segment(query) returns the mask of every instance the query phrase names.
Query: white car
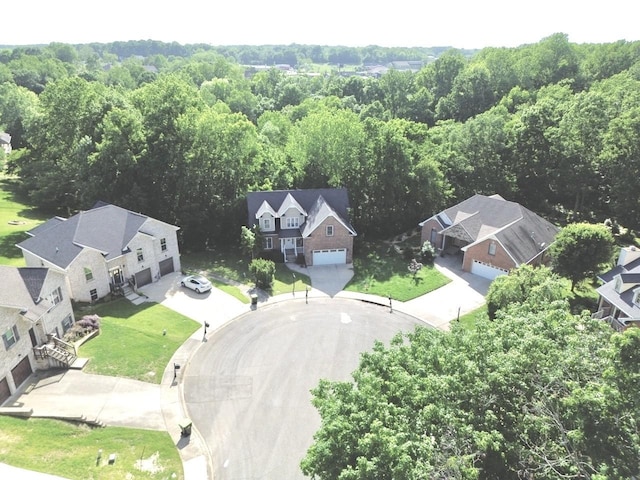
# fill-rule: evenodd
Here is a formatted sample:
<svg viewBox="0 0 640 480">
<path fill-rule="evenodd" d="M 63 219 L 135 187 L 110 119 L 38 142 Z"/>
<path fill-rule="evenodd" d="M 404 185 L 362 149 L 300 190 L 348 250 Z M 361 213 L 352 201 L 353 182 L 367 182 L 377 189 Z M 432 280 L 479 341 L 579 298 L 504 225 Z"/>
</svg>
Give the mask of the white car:
<svg viewBox="0 0 640 480">
<path fill-rule="evenodd" d="M 210 281 L 204 277 L 200 275 L 191 275 L 182 279 L 181 286 L 194 290 L 197 293 L 203 293 L 211 290 L 212 286 Z"/>
</svg>

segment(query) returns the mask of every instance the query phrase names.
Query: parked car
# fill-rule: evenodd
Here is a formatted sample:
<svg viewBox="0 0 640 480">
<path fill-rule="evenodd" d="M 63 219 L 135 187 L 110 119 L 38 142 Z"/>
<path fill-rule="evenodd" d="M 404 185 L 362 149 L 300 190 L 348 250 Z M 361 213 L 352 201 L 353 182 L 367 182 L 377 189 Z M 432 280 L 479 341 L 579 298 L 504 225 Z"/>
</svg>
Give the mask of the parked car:
<svg viewBox="0 0 640 480">
<path fill-rule="evenodd" d="M 191 289 L 198 293 L 203 293 L 211 290 L 212 286 L 210 281 L 201 275 L 191 275 L 182 279 L 181 286 Z"/>
</svg>

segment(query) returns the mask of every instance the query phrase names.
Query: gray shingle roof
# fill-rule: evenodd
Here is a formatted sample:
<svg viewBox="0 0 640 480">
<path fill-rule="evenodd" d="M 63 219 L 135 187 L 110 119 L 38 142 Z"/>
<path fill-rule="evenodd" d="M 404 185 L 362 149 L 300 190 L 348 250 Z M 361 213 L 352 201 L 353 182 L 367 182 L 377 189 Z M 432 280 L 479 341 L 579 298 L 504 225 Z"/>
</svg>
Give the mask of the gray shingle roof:
<svg viewBox="0 0 640 480">
<path fill-rule="evenodd" d="M 498 195 L 488 196 L 477 194 L 439 213 L 435 216 L 445 227 L 440 233 L 464 240 L 471 243 L 491 237 L 498 239 L 517 264 L 527 263 L 548 247 L 552 243 L 559 228 L 516 202 L 507 201 Z M 450 225 L 445 219 L 445 215 L 450 221 Z"/>
<path fill-rule="evenodd" d="M 38 302 L 42 292 L 42 288 L 49 269 L 36 267 L 22 267 L 0 266 L 0 284 L 3 286 L 0 289 L 0 305 L 26 309 L 33 307 Z"/>
<path fill-rule="evenodd" d="M 248 214 L 247 225 L 257 224 L 255 216 L 258 210 L 265 201 L 270 205 L 273 210 L 278 211 L 288 194 L 291 194 L 304 210 L 309 214 L 305 223 L 301 229 L 304 234 L 313 230 L 329 210 L 336 215 L 351 231 L 355 232 L 349 221 L 349 204 L 348 193 L 346 189 L 321 189 L 287 190 L 252 192 L 247 193 L 247 204 Z"/>
<path fill-rule="evenodd" d="M 66 220 L 58 219 L 53 219 L 29 232 L 33 237 L 21 242 L 18 247 L 34 254 L 56 265 L 65 270 L 84 248 L 90 248 L 100 251 L 107 260 L 118 257 L 123 254 L 132 238 L 138 233 L 149 217 L 109 204 L 105 204 L 90 210 L 78 213 Z"/>
</svg>

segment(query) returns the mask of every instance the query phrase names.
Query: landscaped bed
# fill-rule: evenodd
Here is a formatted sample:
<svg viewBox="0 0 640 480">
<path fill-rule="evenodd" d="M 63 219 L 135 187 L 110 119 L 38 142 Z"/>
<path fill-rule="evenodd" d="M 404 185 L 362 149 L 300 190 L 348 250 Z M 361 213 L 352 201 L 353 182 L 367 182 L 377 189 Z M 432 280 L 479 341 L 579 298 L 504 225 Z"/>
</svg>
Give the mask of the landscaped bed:
<svg viewBox="0 0 640 480">
<path fill-rule="evenodd" d="M 21 419 L 0 415 L 0 462 L 17 467 L 58 475 L 71 480 L 134 479 L 183 479 L 183 471 L 180 457 L 170 436 L 165 432 L 117 427 L 95 428 L 57 420 L 45 419 Z M 110 454 L 115 454 L 115 461 L 109 465 Z M 102 450 L 101 456 L 98 460 L 98 450 Z"/>
<path fill-rule="evenodd" d="M 147 303 L 137 306 L 124 299 L 100 305 L 90 311 L 101 316 L 100 335 L 82 345 L 79 351 L 79 357 L 91 358 L 84 371 L 91 373 L 124 377 L 160 384 L 164 370 L 175 352 L 201 325 L 194 321 L 159 304 Z M 75 315 L 80 317 L 88 312 Z"/>
</svg>

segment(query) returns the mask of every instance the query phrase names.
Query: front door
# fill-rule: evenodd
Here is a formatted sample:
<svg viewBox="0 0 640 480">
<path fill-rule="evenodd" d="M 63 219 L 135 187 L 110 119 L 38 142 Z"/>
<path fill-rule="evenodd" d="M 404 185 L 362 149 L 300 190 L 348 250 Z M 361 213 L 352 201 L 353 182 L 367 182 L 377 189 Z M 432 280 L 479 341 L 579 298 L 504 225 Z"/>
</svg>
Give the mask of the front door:
<svg viewBox="0 0 640 480">
<path fill-rule="evenodd" d="M 116 267 L 116 268 L 110 271 L 111 281 L 112 285 L 119 286 L 125 283 L 124 278 L 124 276 L 122 268 L 118 267 Z"/>
<path fill-rule="evenodd" d="M 285 239 L 284 248 L 287 249 L 294 249 L 296 244 L 295 243 L 295 238 L 287 238 Z"/>
</svg>

